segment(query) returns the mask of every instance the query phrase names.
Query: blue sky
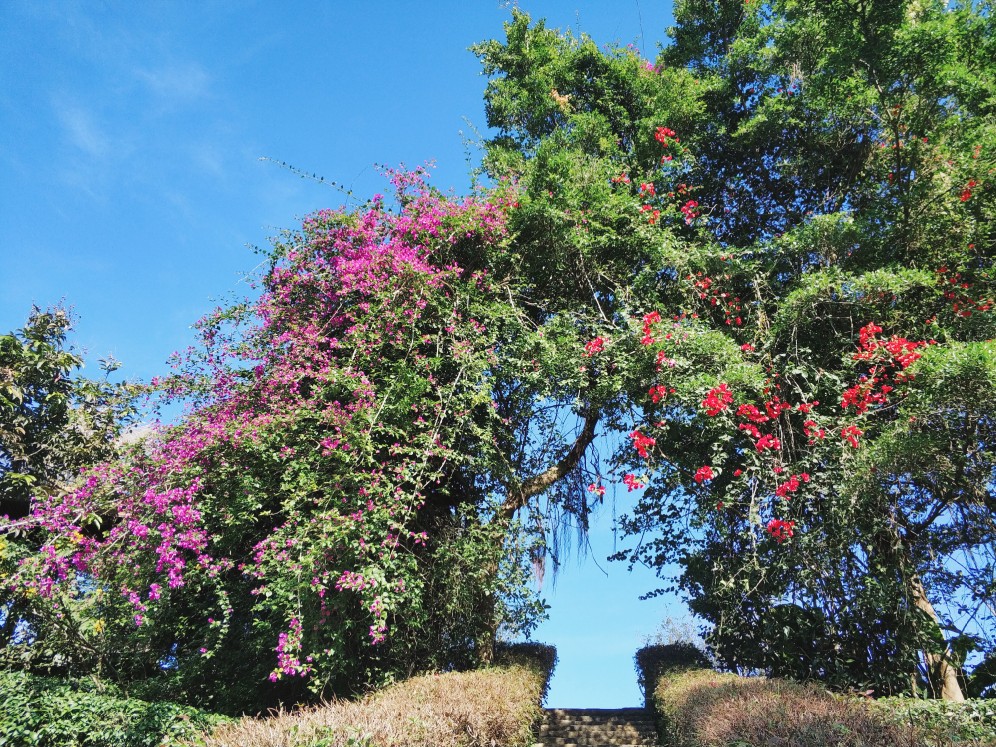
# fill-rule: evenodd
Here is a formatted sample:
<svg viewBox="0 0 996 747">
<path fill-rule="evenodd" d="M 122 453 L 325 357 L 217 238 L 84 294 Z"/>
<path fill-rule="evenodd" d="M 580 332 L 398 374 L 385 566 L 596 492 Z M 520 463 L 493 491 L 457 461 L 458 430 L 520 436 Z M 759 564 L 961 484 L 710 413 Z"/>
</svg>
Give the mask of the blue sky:
<svg viewBox="0 0 996 747">
<path fill-rule="evenodd" d="M 260 158 L 279 160 L 351 187 L 361 199 L 384 189 L 375 165 L 437 163 L 433 183 L 460 192 L 469 187 L 469 170 L 478 160 L 474 132 L 486 133 L 482 94 L 486 82 L 468 45 L 500 35 L 512 3 L 495 0 L 395 2 L 31 2 L 4 0 L 0 12 L 0 333 L 22 326 L 31 307 L 66 302 L 79 318 L 74 343 L 85 350 L 94 375 L 97 359 L 111 355 L 123 362 L 127 377 L 145 379 L 164 372 L 168 355 L 192 341 L 190 324 L 221 300 L 250 292 L 241 279 L 260 259 L 249 250 L 318 208 L 339 206 L 343 195 Z M 560 661 L 548 703 L 558 706 L 612 707 L 639 703 L 631 654 L 665 616 L 685 617 L 684 608 L 673 599 L 636 600 L 658 583 L 650 571 L 627 573 L 623 566 L 603 561 L 614 549 L 611 507 L 596 519 L 587 561 L 567 561 L 554 588 L 546 587 L 552 617 L 535 636 L 558 646 Z M 671 3 L 665 0 L 538 0 L 520 7 L 552 26 L 586 32 L 599 42 L 635 43 L 651 58 L 671 21 Z M 627 494 L 620 494 L 615 509 L 624 512 Z"/>
</svg>

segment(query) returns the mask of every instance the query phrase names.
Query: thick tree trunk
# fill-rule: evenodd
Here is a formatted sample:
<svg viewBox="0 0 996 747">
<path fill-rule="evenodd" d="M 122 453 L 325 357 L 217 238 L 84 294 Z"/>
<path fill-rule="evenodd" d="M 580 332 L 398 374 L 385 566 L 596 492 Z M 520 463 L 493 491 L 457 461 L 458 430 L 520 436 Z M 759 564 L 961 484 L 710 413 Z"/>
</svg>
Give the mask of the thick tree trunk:
<svg viewBox="0 0 996 747">
<path fill-rule="evenodd" d="M 937 653 L 924 651 L 924 658 L 935 692 L 942 700 L 961 702 L 966 699 L 957 678 L 957 669 L 952 663 L 948 651 Z M 925 590 L 919 577 L 915 576 L 911 582 L 911 588 L 916 606 L 928 615 L 940 629 L 940 619 L 927 597 Z"/>
</svg>

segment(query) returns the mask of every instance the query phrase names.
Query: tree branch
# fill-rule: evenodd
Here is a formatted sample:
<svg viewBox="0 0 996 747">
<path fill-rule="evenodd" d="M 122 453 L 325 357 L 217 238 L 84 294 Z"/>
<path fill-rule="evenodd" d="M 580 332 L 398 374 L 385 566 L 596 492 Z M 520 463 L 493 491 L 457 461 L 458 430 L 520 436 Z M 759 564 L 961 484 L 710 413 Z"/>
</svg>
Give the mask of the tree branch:
<svg viewBox="0 0 996 747">
<path fill-rule="evenodd" d="M 561 479 L 577 466 L 585 451 L 594 438 L 599 415 L 597 411 L 586 416 L 581 432 L 567 455 L 557 463 L 544 471 L 527 479 L 519 485 L 514 485 L 499 509 L 498 519 L 506 523 L 510 521 L 517 510 L 525 506 L 530 498 L 542 492 Z"/>
</svg>

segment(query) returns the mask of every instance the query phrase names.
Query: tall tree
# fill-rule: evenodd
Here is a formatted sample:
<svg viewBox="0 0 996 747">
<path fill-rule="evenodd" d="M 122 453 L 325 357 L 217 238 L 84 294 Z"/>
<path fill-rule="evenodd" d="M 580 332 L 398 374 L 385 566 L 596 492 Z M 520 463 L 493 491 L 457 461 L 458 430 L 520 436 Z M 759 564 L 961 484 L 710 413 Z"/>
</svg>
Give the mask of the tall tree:
<svg viewBox="0 0 996 747">
<path fill-rule="evenodd" d="M 644 541 L 623 556 L 661 568 L 676 560 L 685 567 L 679 583 L 712 627 L 711 642 L 727 664 L 892 691 L 915 688 L 917 671 L 939 696 L 960 698 L 955 671 L 966 643 L 991 649 L 991 452 L 993 252 L 994 72 L 992 13 L 988 7 L 934 2 L 747 2 L 691 0 L 676 4 L 672 41 L 655 60 L 641 60 L 632 48 L 601 51 L 590 39 L 557 34 L 517 13 L 506 27 L 506 40 L 477 47 L 491 80 L 487 95 L 490 124 L 500 129 L 485 158 L 492 175 L 513 174 L 547 205 L 566 204 L 589 220 L 584 244 L 561 251 L 549 218 L 524 209 L 520 236 L 545 263 L 553 250 L 561 264 L 543 266 L 558 283 L 580 278 L 573 294 L 605 309 L 606 330 L 621 319 L 646 314 L 642 340 L 658 365 L 625 381 L 629 419 L 613 423 L 630 432 L 635 448 L 615 458 L 629 485 L 649 485 L 626 528 Z M 627 213 L 642 210 L 646 230 L 603 218 Z M 633 349 L 609 347 L 610 367 L 633 363 Z"/>
<path fill-rule="evenodd" d="M 84 468 L 111 457 L 119 449 L 119 439 L 134 417 L 137 387 L 128 383 L 112 383 L 107 376 L 119 366 L 114 360 L 100 361 L 104 376 L 94 380 L 80 375 L 83 359 L 66 341 L 72 327 L 71 315 L 63 308 L 34 309 L 23 327 L 0 337 L 0 515 L 4 521 L 0 538 L 0 584 L 13 570 L 15 562 L 39 546 L 38 536 L 27 519 L 35 501 L 70 490 Z M 27 607 L 23 598 L 0 586 L 0 644 L 16 641 L 19 625 L 23 629 Z"/>
</svg>

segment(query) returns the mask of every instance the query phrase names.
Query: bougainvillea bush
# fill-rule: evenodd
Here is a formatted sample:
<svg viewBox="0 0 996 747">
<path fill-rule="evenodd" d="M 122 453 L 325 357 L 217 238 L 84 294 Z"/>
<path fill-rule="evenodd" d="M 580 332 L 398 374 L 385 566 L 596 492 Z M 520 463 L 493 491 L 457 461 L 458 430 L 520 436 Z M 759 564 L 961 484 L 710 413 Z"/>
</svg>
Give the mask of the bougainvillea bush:
<svg viewBox="0 0 996 747">
<path fill-rule="evenodd" d="M 518 407 L 499 366 L 532 344 L 537 330 L 507 302 L 512 288 L 482 267 L 508 243 L 507 212 L 514 193 L 506 189 L 458 200 L 430 191 L 419 171 L 393 173 L 397 205 L 390 211 L 379 196 L 360 210 L 318 212 L 276 243 L 258 301 L 221 309 L 200 323 L 202 344 L 177 359 L 174 374 L 154 382 L 169 400 L 187 401 L 190 411 L 181 421 L 136 444 L 126 458 L 92 467 L 76 490 L 36 501 L 33 517 L 44 539 L 39 552 L 23 557 L 7 584 L 18 598 L 31 601 L 36 643 L 22 646 L 71 674 L 90 671 L 227 709 L 258 706 L 277 698 L 300 697 L 305 684 L 315 692 L 346 692 L 422 668 L 464 666 L 478 660 L 498 624 L 528 630 L 540 608 L 521 592 L 520 561 L 528 542 L 505 540 L 513 523 L 494 520 L 506 453 L 500 451 L 515 431 L 503 409 Z"/>
</svg>

